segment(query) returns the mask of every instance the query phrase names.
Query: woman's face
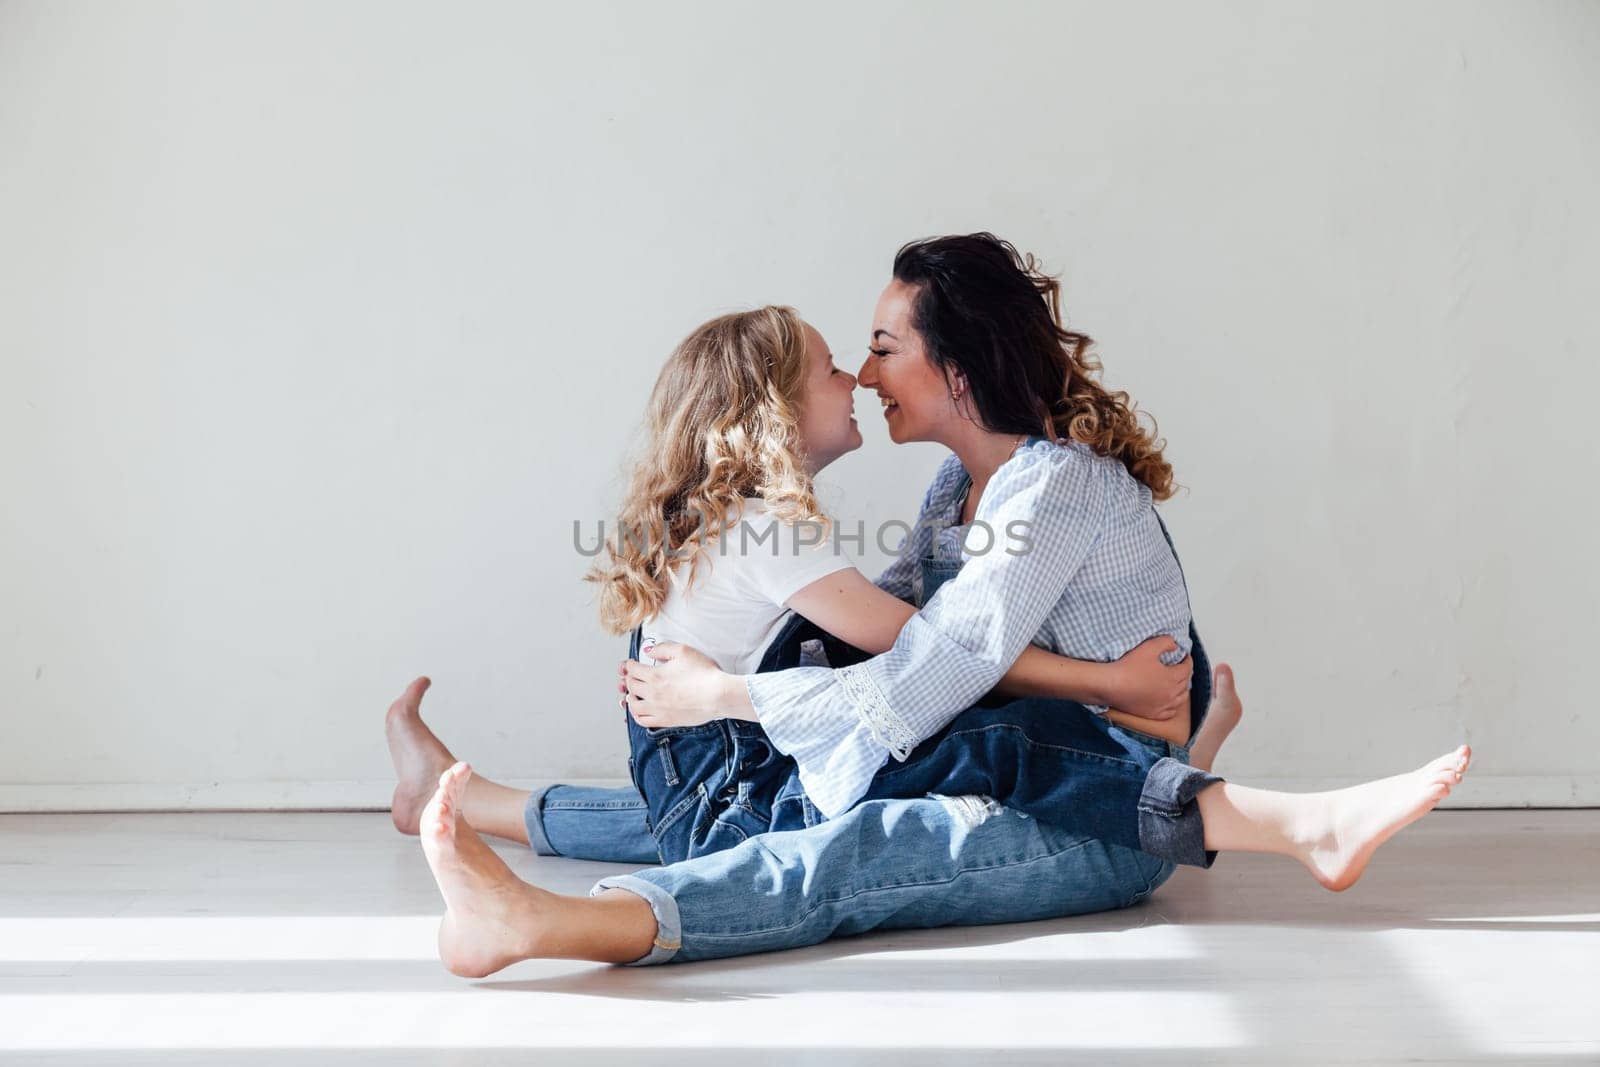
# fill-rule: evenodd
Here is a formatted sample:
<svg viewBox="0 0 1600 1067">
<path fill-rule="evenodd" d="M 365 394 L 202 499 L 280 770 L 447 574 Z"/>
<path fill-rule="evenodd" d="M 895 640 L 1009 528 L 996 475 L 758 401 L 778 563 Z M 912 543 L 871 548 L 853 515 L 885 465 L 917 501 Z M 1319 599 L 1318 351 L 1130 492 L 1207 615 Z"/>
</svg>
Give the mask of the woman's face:
<svg viewBox="0 0 1600 1067">
<path fill-rule="evenodd" d="M 952 385 L 927 357 L 922 339 L 911 326 L 916 288 L 895 280 L 882 292 L 875 311 L 869 353 L 858 374 L 859 385 L 879 394 L 891 439 L 897 443 L 917 441 L 943 441 L 951 420 L 961 417 L 951 396 Z"/>
<path fill-rule="evenodd" d="M 863 442 L 853 412 L 856 377 L 835 367 L 828 345 L 817 330 L 805 323 L 807 369 L 802 392 L 800 419 L 800 432 L 809 470 L 814 474 L 841 456 L 860 447 Z"/>
</svg>

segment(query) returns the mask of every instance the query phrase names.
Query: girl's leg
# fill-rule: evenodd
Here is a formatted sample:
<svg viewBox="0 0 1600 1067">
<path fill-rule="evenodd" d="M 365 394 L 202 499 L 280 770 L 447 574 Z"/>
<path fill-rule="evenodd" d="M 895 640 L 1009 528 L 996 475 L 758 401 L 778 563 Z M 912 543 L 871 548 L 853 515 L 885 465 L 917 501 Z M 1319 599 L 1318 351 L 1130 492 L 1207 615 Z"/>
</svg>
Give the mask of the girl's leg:
<svg viewBox="0 0 1600 1067">
<path fill-rule="evenodd" d="M 385 722 L 386 737 L 398 780 L 392 799 L 391 816 L 398 831 L 416 835 L 421 812 L 436 788 L 440 775 L 457 761 L 420 718 L 420 700 L 432 681 L 419 676 L 388 709 Z M 470 812 L 475 825 L 488 833 L 527 845 L 529 838 L 524 816 L 529 793 L 476 776 L 467 786 L 464 807 Z"/>
<path fill-rule="evenodd" d="M 538 789 L 528 796 L 524 814 L 528 843 L 536 854 L 615 863 L 655 864 L 661 861 L 658 845 L 646 822 L 646 805 L 634 787 L 603 788 L 557 784 Z M 465 810 L 468 821 L 475 819 L 470 782 Z"/>
<path fill-rule="evenodd" d="M 472 775 L 458 807 L 483 832 L 531 846 L 537 853 L 612 862 L 654 863 L 659 861 L 656 845 L 645 824 L 645 805 L 632 788 L 608 789 L 554 785 L 531 793 Z M 439 776 L 457 760 L 420 718 L 420 702 L 431 681 L 424 676 L 415 680 L 387 711 L 386 736 L 398 779 L 391 806 L 394 825 L 404 833 L 416 835 L 422 810 L 437 788 Z"/>
<path fill-rule="evenodd" d="M 1210 704 L 1201 726 L 1189 745 L 1190 765 L 1209 772 L 1213 770 L 1216 758 L 1222 745 L 1242 719 L 1242 704 L 1237 696 L 1231 667 L 1226 664 L 1218 664 L 1215 670 Z"/>
</svg>

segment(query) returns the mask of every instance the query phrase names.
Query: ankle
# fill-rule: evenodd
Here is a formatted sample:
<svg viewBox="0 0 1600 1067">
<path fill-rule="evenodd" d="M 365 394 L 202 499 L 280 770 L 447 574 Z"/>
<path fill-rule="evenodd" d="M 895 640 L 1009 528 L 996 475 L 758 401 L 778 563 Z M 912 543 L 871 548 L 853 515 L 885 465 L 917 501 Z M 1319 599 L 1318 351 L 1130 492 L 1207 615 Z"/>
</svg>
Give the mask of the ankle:
<svg viewBox="0 0 1600 1067">
<path fill-rule="evenodd" d="M 520 959 L 546 958 L 551 924 L 549 910 L 542 898 L 546 894 L 533 885 L 519 881 L 518 884 L 502 887 L 509 896 L 506 905 L 504 928 L 508 936 L 504 948 Z"/>
<path fill-rule="evenodd" d="M 1333 832 L 1328 794 L 1323 793 L 1293 795 L 1290 808 L 1280 828 L 1286 842 L 1297 854 L 1306 855 L 1319 848 L 1328 845 Z"/>
</svg>

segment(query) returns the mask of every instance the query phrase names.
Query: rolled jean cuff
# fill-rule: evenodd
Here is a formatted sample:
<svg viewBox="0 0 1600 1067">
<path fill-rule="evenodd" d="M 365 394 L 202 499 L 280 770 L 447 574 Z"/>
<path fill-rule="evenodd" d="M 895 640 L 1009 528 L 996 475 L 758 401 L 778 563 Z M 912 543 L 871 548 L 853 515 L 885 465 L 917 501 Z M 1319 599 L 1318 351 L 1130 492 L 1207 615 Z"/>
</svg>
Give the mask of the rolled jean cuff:
<svg viewBox="0 0 1600 1067">
<path fill-rule="evenodd" d="M 543 856 L 557 856 L 561 855 L 552 846 L 545 831 L 543 823 L 543 800 L 551 786 L 547 785 L 531 792 L 526 800 L 523 815 L 530 848 L 536 854 Z"/>
<path fill-rule="evenodd" d="M 592 888 L 589 895 L 594 896 L 609 888 L 625 889 L 641 897 L 651 906 L 658 928 L 651 950 L 641 958 L 624 966 L 644 966 L 670 962 L 681 948 L 681 923 L 677 904 L 672 895 L 658 885 L 633 875 L 620 875 L 603 878 Z"/>
<path fill-rule="evenodd" d="M 1195 797 L 1200 791 L 1225 780 L 1173 757 L 1164 757 L 1153 766 L 1147 776 L 1138 805 L 1140 850 L 1173 863 L 1210 868 L 1218 853 L 1204 849 L 1204 827 Z"/>
</svg>

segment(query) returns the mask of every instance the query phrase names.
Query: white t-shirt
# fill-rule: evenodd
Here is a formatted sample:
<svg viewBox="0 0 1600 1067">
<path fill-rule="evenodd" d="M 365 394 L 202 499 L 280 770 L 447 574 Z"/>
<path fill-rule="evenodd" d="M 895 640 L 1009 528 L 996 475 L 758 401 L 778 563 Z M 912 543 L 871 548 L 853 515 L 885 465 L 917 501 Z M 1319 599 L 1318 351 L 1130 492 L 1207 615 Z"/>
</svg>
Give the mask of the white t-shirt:
<svg viewBox="0 0 1600 1067">
<path fill-rule="evenodd" d="M 640 661 L 650 662 L 646 649 L 655 642 L 672 641 L 692 646 L 714 660 L 722 670 L 734 674 L 754 674 L 767 647 L 782 626 L 788 611 L 783 605 L 794 594 L 820 578 L 856 565 L 831 534 L 823 538 L 818 525 L 784 523 L 769 514 L 761 498 L 745 498 L 743 507 L 723 533 L 708 542 L 696 564 L 692 591 L 684 592 L 689 572 L 688 560 L 681 562 L 660 612 L 642 625 Z"/>
</svg>

